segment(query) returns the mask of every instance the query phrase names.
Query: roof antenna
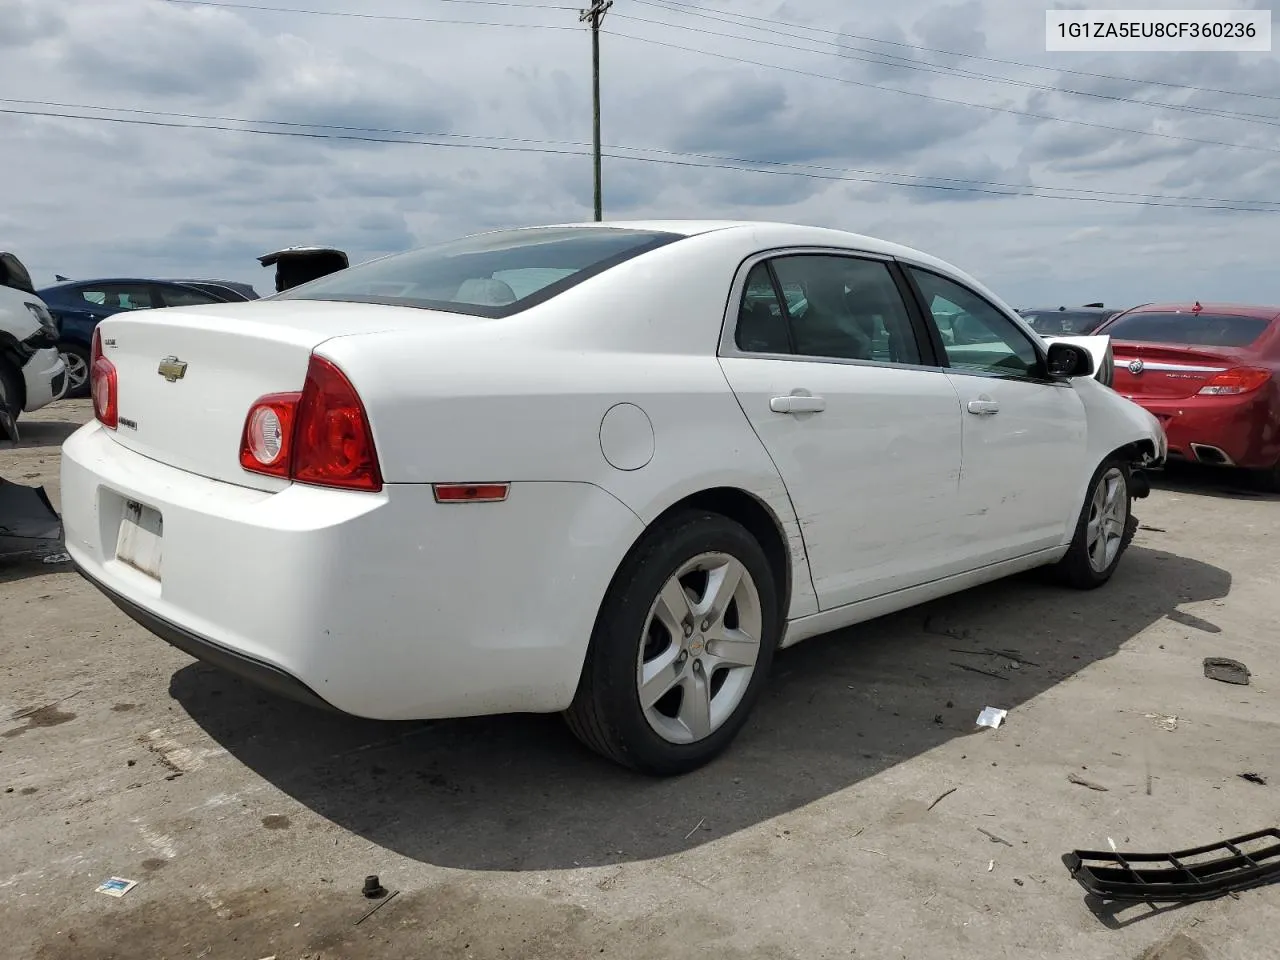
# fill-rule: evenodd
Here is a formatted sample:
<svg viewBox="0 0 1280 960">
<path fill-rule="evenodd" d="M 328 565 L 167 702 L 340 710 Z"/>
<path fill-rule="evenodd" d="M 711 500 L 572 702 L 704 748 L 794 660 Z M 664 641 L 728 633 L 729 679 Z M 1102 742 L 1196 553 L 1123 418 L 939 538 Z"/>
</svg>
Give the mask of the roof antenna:
<svg viewBox="0 0 1280 960">
<path fill-rule="evenodd" d="M 1193 308 L 1192 312 L 1196 314 L 1202 311 L 1202 307 L 1199 301 L 1196 301 Z"/>
</svg>

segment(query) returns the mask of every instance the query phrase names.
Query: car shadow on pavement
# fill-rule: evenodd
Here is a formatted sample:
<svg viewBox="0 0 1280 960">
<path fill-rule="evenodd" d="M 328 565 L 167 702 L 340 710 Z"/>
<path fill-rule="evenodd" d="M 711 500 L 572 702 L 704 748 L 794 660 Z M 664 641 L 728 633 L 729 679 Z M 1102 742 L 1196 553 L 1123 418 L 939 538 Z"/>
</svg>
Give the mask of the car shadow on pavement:
<svg viewBox="0 0 1280 960">
<path fill-rule="evenodd" d="M 778 655 L 769 684 L 742 734 L 718 761 L 684 778 L 660 780 L 634 775 L 580 748 L 557 716 L 514 716 L 417 723 L 372 723 L 276 699 L 202 663 L 183 667 L 171 679 L 170 694 L 213 739 L 260 776 L 338 826 L 405 856 L 440 866 L 481 870 L 534 870 L 617 864 L 676 854 L 811 803 L 975 730 L 974 720 L 983 706 L 993 703 L 1012 710 L 1095 662 L 1110 657 L 1130 638 L 1185 603 L 1226 597 L 1231 574 L 1203 563 L 1134 545 L 1109 586 L 1084 593 L 1057 588 L 1029 575 L 999 582 L 797 645 Z"/>
<path fill-rule="evenodd" d="M 1214 467 L 1191 463 L 1174 463 L 1161 470 L 1147 472 L 1153 488 L 1173 493 L 1224 499 L 1269 501 L 1280 502 L 1280 493 L 1268 492 L 1256 477 L 1245 471 L 1228 468 Z"/>
<path fill-rule="evenodd" d="M 57 448 L 80 427 L 83 423 L 68 420 L 30 419 L 23 417 L 18 420 L 19 439 L 16 444 L 6 440 L 0 444 L 0 453 L 15 450 L 50 447 Z"/>
</svg>

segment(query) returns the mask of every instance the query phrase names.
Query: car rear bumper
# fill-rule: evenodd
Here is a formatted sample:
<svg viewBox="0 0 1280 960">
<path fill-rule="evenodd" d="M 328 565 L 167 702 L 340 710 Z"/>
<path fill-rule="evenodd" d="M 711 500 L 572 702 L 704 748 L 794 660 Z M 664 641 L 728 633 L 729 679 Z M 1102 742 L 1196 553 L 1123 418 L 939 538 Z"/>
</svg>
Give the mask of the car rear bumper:
<svg viewBox="0 0 1280 960">
<path fill-rule="evenodd" d="M 24 407 L 24 412 L 33 412 L 62 397 L 66 390 L 66 372 L 64 363 L 56 347 L 47 347 L 35 351 L 23 366 L 26 400 Z"/>
<path fill-rule="evenodd" d="M 79 573 L 131 618 L 152 633 L 191 656 L 222 669 L 275 694 L 320 708 L 332 710 L 332 705 L 320 697 L 303 682 L 276 666 L 210 640 L 156 614 L 108 586 L 76 564 Z"/>
<path fill-rule="evenodd" d="M 1159 419 L 1167 436 L 1170 461 L 1187 461 L 1255 469 L 1272 467 L 1280 458 L 1280 420 L 1267 394 L 1238 397 L 1193 397 L 1171 400 L 1133 399 Z"/>
<path fill-rule="evenodd" d="M 623 554 L 643 529 L 638 518 L 611 495 L 590 484 L 558 482 L 516 484 L 502 504 L 436 504 L 429 484 L 389 485 L 378 495 L 294 485 L 272 494 L 188 474 L 128 450 L 93 422 L 66 440 L 62 460 L 62 509 L 66 548 L 82 573 L 132 618 L 179 649 L 286 696 L 364 717 L 393 720 L 561 710 L 572 700 L 601 598 Z M 162 518 L 156 578 L 124 561 L 119 533 L 129 500 L 157 510 Z"/>
</svg>

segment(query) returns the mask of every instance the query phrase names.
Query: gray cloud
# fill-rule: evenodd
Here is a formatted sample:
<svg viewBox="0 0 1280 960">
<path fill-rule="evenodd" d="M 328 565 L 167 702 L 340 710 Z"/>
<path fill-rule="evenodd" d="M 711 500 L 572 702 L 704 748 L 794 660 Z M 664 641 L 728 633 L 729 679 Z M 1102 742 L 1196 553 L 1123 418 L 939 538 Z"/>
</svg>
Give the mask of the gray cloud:
<svg viewBox="0 0 1280 960">
<path fill-rule="evenodd" d="M 520 139 L 590 142 L 590 50 L 586 32 L 400 22 L 219 10 L 139 0 L 55 4 L 42 0 L 7 0 L 1 33 L 0 86 L 9 97 L 250 119 L 455 134 L 517 151 L 360 143 L 0 115 L 0 165 L 11 188 L 0 224 L 0 248 L 17 250 L 42 283 L 60 274 L 220 275 L 271 287 L 255 256 L 293 242 L 342 245 L 356 260 L 477 230 L 591 218 L 591 164 L 587 157 L 519 153 Z M 771 68 L 770 64 L 833 77 L 1125 128 L 1273 147 L 1276 127 L 951 76 L 947 68 L 1128 97 L 1280 116 L 1280 101 L 1169 89 L 1156 80 L 1274 96 L 1280 88 L 1280 65 L 1272 55 L 1043 54 L 1043 11 L 1020 0 L 805 0 L 705 0 L 699 9 L 786 20 L 774 46 L 684 31 L 683 26 L 765 38 L 766 33 L 646 7 L 644 16 L 682 25 L 674 28 L 607 20 L 602 74 L 604 142 L 842 168 L 1128 192 L 1280 199 L 1280 156 L 1019 118 Z M 1184 294 L 1265 300 L 1277 297 L 1270 258 L 1274 216 L 1000 197 L 605 159 L 606 217 L 717 216 L 791 220 L 853 229 L 926 249 L 980 275 L 1013 301 L 1121 302 Z M 577 27 L 572 11 L 427 10 L 418 0 L 378 0 L 378 12 Z M 738 57 L 738 63 L 611 35 L 610 30 Z M 839 30 L 843 46 L 883 50 L 880 65 L 834 56 Z M 967 57 L 948 56 L 855 38 L 853 34 L 958 51 Z M 312 0 L 318 10 L 360 9 L 351 0 Z M 982 56 L 1047 64 L 1046 71 L 988 62 Z M 1063 68 L 1120 77 L 1084 78 Z M 901 60 L 943 71 L 905 70 Z"/>
<path fill-rule="evenodd" d="M 65 28 L 65 20 L 43 0 L 9 0 L 3 13 L 3 27 L 0 31 L 0 48 L 12 47 L 21 48 L 44 42 L 61 33 Z"/>
</svg>

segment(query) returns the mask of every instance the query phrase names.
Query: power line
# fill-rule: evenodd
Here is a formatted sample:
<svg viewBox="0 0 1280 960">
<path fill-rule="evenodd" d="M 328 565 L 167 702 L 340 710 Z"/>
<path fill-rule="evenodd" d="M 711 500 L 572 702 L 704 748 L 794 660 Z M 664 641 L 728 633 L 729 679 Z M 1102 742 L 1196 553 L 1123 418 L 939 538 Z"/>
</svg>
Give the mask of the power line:
<svg viewBox="0 0 1280 960">
<path fill-rule="evenodd" d="M 1119 76 L 993 57 L 965 52 L 949 50 L 835 30 L 790 23 L 786 21 L 724 11 L 716 11 L 721 15 L 768 25 L 769 29 L 784 26 L 802 30 L 922 51 L 1023 68 L 1042 70 L 1094 79 L 1131 83 L 1201 93 L 1236 96 L 1267 100 L 1280 101 L 1280 96 L 1244 91 L 1237 91 L 1177 83 L 1168 81 Z M 673 0 L 665 0 L 661 3 L 650 0 L 630 0 L 635 3 L 709 19 L 720 19 L 696 7 Z"/>
<path fill-rule="evenodd" d="M 693 32 L 715 37 L 768 45 L 775 48 L 833 55 L 843 59 L 864 62 L 897 69 L 911 70 L 950 77 L 959 77 L 1099 100 L 1127 103 L 1224 119 L 1233 119 L 1280 127 L 1280 118 L 1272 115 L 1227 111 L 1187 104 L 1173 104 L 1130 97 L 1074 89 L 975 72 L 970 70 L 920 62 L 907 58 L 858 47 L 842 45 L 839 40 L 824 40 L 741 23 L 704 13 L 697 12 L 696 16 L 746 29 L 752 29 L 770 33 L 770 38 L 745 36 L 693 26 L 681 26 L 670 22 L 622 14 L 615 15 L 619 19 Z M 778 42 L 776 38 L 779 34 L 811 44 L 819 43 L 837 47 L 835 51 Z M 676 13 L 687 12 L 667 7 L 658 7 Z M 859 56 L 848 51 L 858 51 L 872 56 Z"/>
<path fill-rule="evenodd" d="M 1280 205 L 1280 201 L 1145 193 L 982 180 L 900 172 L 837 167 L 817 164 L 757 159 L 620 144 L 605 144 L 604 149 L 656 154 L 661 156 L 777 168 L 879 177 L 896 177 L 956 184 L 1006 188 L 1021 191 L 1052 191 L 1060 193 L 1079 193 L 1099 196 L 1227 204 Z M 464 134 L 264 119 L 254 119 L 64 102 L 10 98 L 0 98 L 0 103 L 117 113 L 203 121 L 222 124 L 255 124 L 261 126 L 279 126 L 386 136 L 411 137 L 466 141 L 484 141 L 558 147 L 594 147 L 594 143 L 489 135 Z M 114 120 L 110 117 L 86 117 L 82 119 Z M 255 132 L 234 127 L 234 131 Z M 397 139 L 377 142 L 402 142 Z"/>
<path fill-rule="evenodd" d="M 1280 148 L 1225 142 L 1152 131 L 1145 131 L 1088 121 L 1064 118 L 1006 107 L 985 104 L 916 91 L 907 90 L 770 63 L 766 63 L 716 52 L 609 30 L 613 36 L 753 66 L 758 66 L 790 73 L 945 103 L 1053 122 L 1082 126 L 1139 136 L 1153 137 L 1167 140 L 1280 154 Z M 561 30 L 580 30 L 572 26 L 541 24 L 513 24 L 478 21 L 463 21 L 379 14 L 368 14 L 351 11 L 325 11 L 230 3 L 222 0 L 163 0 L 168 2 L 249 10 L 436 23 L 454 23 L 483 26 Z M 750 40 L 754 38 L 728 37 L 734 39 Z M 660 25 L 672 27 L 668 22 Z"/>
<path fill-rule="evenodd" d="M 621 38 L 748 65 L 777 70 L 817 79 L 821 79 L 928 100 L 1036 119 L 1106 130 L 1113 132 L 1158 138 L 1168 140 L 1280 154 L 1280 148 L 1246 144 L 1239 144 L 1152 131 L 1145 131 L 1088 121 L 1063 118 L 1018 109 L 951 98 L 929 93 L 883 86 L 865 81 L 814 72 L 772 63 L 767 63 L 707 50 L 609 30 L 610 35 Z"/>
<path fill-rule="evenodd" d="M 287 13 L 305 15 L 354 18 L 369 20 L 425 23 L 533 29 L 561 30 L 578 32 L 581 28 L 571 26 L 529 23 L 510 23 L 401 15 L 365 13 L 353 11 L 333 11 L 226 2 L 222 0 L 161 0 L 165 3 L 260 12 Z M 484 0 L 489 5 L 517 8 L 556 10 L 560 11 L 576 9 L 571 7 L 552 5 L 539 5 L 516 3 L 500 3 L 496 0 Z M 451 0 L 449 2 L 464 2 L 479 3 L 483 0 Z"/>
<path fill-rule="evenodd" d="M 1257 213 L 1280 213 L 1280 210 L 1236 205 L 1191 203 L 1089 196 L 1062 196 L 1037 192 L 1035 187 L 1019 190 L 1007 190 L 968 186 L 918 183 L 897 179 L 862 177 L 745 165 L 734 162 L 711 162 L 605 153 L 610 159 L 700 169 L 732 170 L 765 175 L 799 177 L 818 181 L 862 183 L 939 191 L 1139 206 L 1214 210 Z M 206 129 L 257 135 L 311 139 L 429 146 L 502 152 L 583 157 L 592 155 L 589 151 L 519 145 L 444 142 L 371 136 L 351 133 L 318 133 L 299 130 L 266 130 L 212 123 L 186 123 L 138 118 L 106 117 L 0 107 L 0 114 L 116 123 L 175 129 Z"/>
</svg>

